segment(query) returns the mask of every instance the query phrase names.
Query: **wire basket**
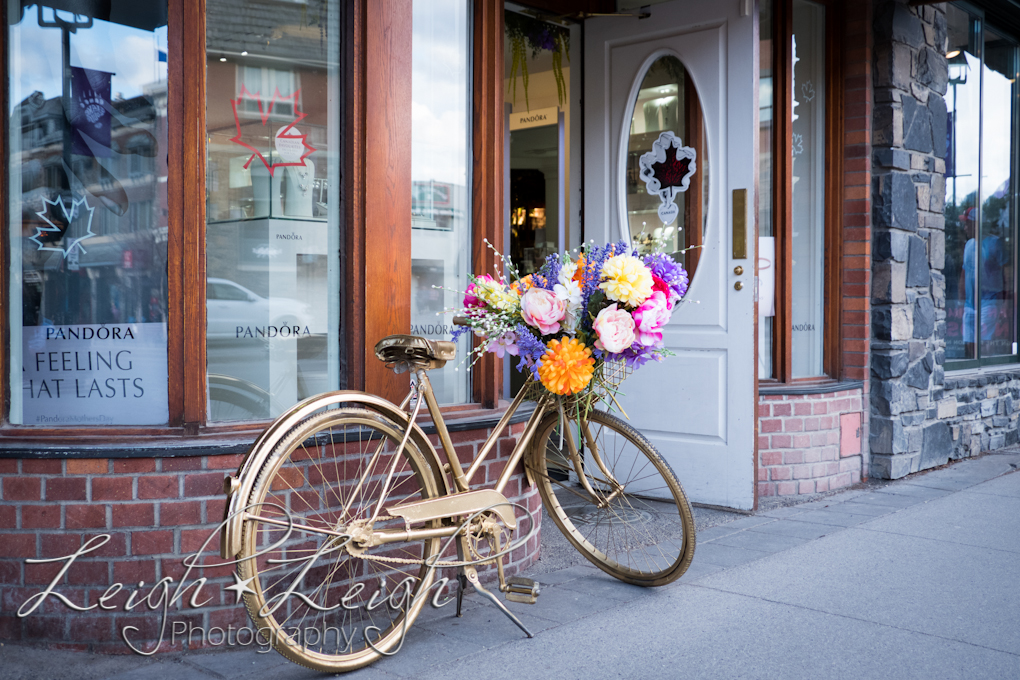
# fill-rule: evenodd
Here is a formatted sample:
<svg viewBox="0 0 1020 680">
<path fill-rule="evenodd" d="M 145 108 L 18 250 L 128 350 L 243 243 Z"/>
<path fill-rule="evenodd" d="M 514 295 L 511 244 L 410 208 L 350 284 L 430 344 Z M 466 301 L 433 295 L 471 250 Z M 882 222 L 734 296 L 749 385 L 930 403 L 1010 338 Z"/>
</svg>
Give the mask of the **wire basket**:
<svg viewBox="0 0 1020 680">
<path fill-rule="evenodd" d="M 593 377 L 587 388 L 578 393 L 560 397 L 567 415 L 572 418 L 582 415 L 601 404 L 603 409 L 611 410 L 616 409 L 623 411 L 616 399 L 621 395 L 619 389 L 624 380 L 632 373 L 633 369 L 624 361 L 610 361 L 596 360 Z M 525 399 L 537 401 L 550 394 L 538 379 L 530 378 L 522 389 L 525 393 Z"/>
</svg>

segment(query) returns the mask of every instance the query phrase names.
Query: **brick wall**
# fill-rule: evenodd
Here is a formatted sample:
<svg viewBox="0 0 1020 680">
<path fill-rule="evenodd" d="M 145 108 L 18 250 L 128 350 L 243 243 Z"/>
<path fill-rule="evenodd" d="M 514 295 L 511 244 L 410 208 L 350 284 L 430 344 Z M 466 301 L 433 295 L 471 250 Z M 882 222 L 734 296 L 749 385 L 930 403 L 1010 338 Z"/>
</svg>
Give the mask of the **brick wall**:
<svg viewBox="0 0 1020 680">
<path fill-rule="evenodd" d="M 832 393 L 805 395 L 761 395 L 759 403 L 759 444 L 758 497 L 804 494 L 828 491 L 861 482 L 865 453 L 861 445 L 863 398 L 861 388 Z"/>
<path fill-rule="evenodd" d="M 94 649 L 116 653 L 130 652 L 119 636 L 123 625 L 138 626 L 134 639 L 145 641 L 158 639 L 159 612 L 150 611 L 145 604 L 125 612 L 126 598 L 141 580 L 147 585 L 138 590 L 143 598 L 162 577 L 174 578 L 174 588 L 186 572 L 181 559 L 197 551 L 221 521 L 224 512 L 223 477 L 237 469 L 241 456 L 223 456 L 150 459 L 42 460 L 0 460 L 0 640 L 46 643 L 57 648 Z M 234 604 L 235 595 L 221 589 L 233 583 L 231 567 L 209 567 L 188 576 L 188 582 L 202 575 L 210 579 L 202 591 L 213 602 L 198 609 L 178 608 L 169 617 L 207 628 L 249 625 L 243 606 Z M 113 583 L 123 583 L 126 589 L 110 601 L 117 609 L 77 613 L 50 597 L 35 613 L 20 619 L 15 614 L 24 601 L 45 588 L 58 573 L 63 563 L 25 564 L 25 559 L 63 557 L 73 553 L 87 540 L 103 533 L 112 539 L 96 551 L 76 560 L 55 589 L 79 606 L 93 605 Z M 511 500 L 527 507 L 540 523 L 540 500 L 536 487 L 528 487 L 519 468 L 504 493 Z M 511 435 L 500 440 L 496 455 L 482 468 L 488 486 L 493 485 L 524 426 L 512 425 Z M 524 570 L 538 557 L 539 539 L 538 535 L 511 555 L 507 575 Z M 474 455 L 490 431 L 479 430 L 451 435 L 463 461 Z M 214 535 L 206 562 L 218 564 L 219 537 Z M 518 524 L 526 533 L 527 521 Z"/>
</svg>

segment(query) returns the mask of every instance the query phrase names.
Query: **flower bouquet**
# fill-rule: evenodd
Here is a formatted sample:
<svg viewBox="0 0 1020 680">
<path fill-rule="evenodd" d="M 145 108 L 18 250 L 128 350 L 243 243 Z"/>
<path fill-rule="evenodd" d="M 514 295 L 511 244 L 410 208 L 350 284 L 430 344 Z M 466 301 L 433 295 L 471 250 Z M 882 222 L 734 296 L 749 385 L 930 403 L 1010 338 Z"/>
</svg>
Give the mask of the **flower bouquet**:
<svg viewBox="0 0 1020 680">
<path fill-rule="evenodd" d="M 530 388 L 582 401 L 586 412 L 598 399 L 615 399 L 616 388 L 626 374 L 650 360 L 658 361 L 671 354 L 663 345 L 663 328 L 687 290 L 689 280 L 686 270 L 662 252 L 639 257 L 625 242 L 602 246 L 584 246 L 576 260 L 566 253 L 550 255 L 537 273 L 520 278 L 511 261 L 503 257 L 504 273 L 470 277 L 471 283 L 464 296 L 463 309 L 454 311 L 463 319 L 453 338 L 472 330 L 482 341 L 475 351 L 477 356 L 491 351 L 501 358 L 508 354 L 519 357 L 518 370 L 531 372 Z"/>
</svg>

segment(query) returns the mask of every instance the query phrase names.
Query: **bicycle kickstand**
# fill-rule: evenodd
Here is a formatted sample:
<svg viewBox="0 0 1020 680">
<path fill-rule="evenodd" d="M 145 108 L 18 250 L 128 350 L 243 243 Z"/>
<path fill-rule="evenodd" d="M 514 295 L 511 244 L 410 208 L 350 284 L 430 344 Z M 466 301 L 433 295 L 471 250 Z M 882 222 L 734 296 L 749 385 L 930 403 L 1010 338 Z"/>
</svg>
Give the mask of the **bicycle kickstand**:
<svg viewBox="0 0 1020 680">
<path fill-rule="evenodd" d="M 481 595 L 485 596 L 489 600 L 519 627 L 526 634 L 529 639 L 535 637 L 520 620 L 499 600 L 497 596 L 483 587 L 480 582 L 476 570 L 472 567 L 466 567 L 467 579 Z"/>
</svg>

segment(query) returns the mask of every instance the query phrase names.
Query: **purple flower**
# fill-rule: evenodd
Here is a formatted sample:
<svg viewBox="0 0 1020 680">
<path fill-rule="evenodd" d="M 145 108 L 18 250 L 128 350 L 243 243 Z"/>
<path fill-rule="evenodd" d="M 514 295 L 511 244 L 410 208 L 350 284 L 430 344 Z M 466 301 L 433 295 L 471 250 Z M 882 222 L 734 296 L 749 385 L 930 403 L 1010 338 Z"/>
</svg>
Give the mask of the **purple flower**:
<svg viewBox="0 0 1020 680">
<path fill-rule="evenodd" d="M 523 371 L 528 367 L 536 379 L 538 379 L 538 369 L 541 364 L 541 358 L 547 349 L 545 345 L 524 323 L 518 323 L 515 329 L 516 343 L 520 360 L 516 370 Z"/>
<path fill-rule="evenodd" d="M 492 340 L 488 345 L 486 351 L 495 353 L 499 358 L 503 358 L 505 354 L 514 355 L 518 355 L 519 350 L 516 344 L 516 336 L 514 332 L 508 332 Z"/>
<path fill-rule="evenodd" d="M 656 253 L 647 256 L 643 259 L 645 265 L 649 267 L 652 273 L 664 281 L 679 300 L 686 294 L 689 283 L 689 278 L 685 269 L 665 253 Z"/>
<path fill-rule="evenodd" d="M 658 361 L 662 361 L 662 356 L 657 351 L 657 347 L 644 346 L 636 344 L 619 353 L 613 354 L 603 352 L 596 350 L 595 355 L 606 361 L 624 361 L 629 368 L 636 369 L 640 367 L 651 360 Z"/>
</svg>

